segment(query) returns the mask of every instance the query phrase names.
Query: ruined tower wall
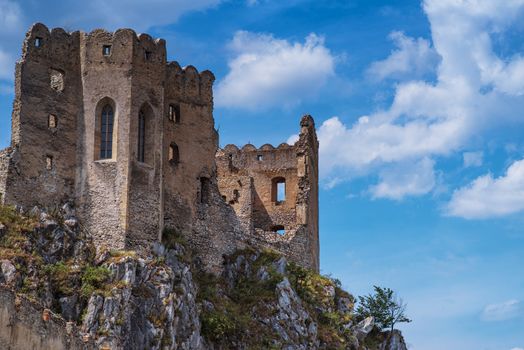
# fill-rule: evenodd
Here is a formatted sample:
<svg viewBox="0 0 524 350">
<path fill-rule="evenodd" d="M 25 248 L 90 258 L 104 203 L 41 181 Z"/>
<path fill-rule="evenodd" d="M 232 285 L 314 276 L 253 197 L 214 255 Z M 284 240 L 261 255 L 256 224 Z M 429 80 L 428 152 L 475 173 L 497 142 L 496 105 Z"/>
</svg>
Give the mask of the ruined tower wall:
<svg viewBox="0 0 524 350">
<path fill-rule="evenodd" d="M 276 148 L 270 145 L 265 145 L 258 149 L 251 145 L 246 145 L 240 150 L 233 145 L 226 146 L 225 151 L 227 155 L 227 171 L 220 172 L 219 182 L 227 201 L 237 208 L 237 204 L 240 205 L 240 198 L 245 197 L 240 195 L 235 194 L 250 190 L 246 180 L 242 180 L 241 177 L 247 176 L 253 179 L 254 191 L 252 206 L 252 218 L 254 228 L 266 231 L 271 231 L 278 226 L 283 226 L 287 231 L 296 225 L 295 203 L 297 196 L 298 183 L 297 170 L 297 162 L 294 147 L 284 144 Z M 276 201 L 274 189 L 276 185 L 275 179 L 285 179 L 285 200 L 280 202 Z"/>
<path fill-rule="evenodd" d="M 199 73 L 194 67 L 189 66 L 182 69 L 176 62 L 168 63 L 166 82 L 164 108 L 165 113 L 163 117 L 164 131 L 163 147 L 165 151 L 163 159 L 163 178 L 164 217 L 166 227 L 174 229 L 178 232 L 186 233 L 189 238 L 192 234 L 193 223 L 198 213 L 198 209 L 209 200 L 209 194 L 212 189 L 211 181 L 215 174 L 215 167 L 214 158 L 217 147 L 217 134 L 214 128 L 212 89 L 214 77 L 210 71 Z M 178 149 L 178 157 L 170 158 L 170 148 Z M 173 112 L 179 116 L 169 114 L 171 105 Z"/>
<path fill-rule="evenodd" d="M 234 209 L 246 232 L 245 240 L 253 244 L 278 250 L 299 264 L 318 271 L 319 267 L 318 254 L 318 143 L 315 132 L 313 119 L 306 115 L 302 120 L 299 140 L 293 146 L 282 144 L 276 148 L 270 145 L 264 145 L 258 149 L 252 145 L 247 145 L 239 149 L 232 144 L 217 152 L 218 183 L 223 199 Z M 277 182 L 285 182 L 285 198 L 278 198 Z M 283 229 L 284 233 L 276 233 Z"/>
<path fill-rule="evenodd" d="M 61 29 L 55 29 L 50 32 L 44 25 L 36 24 L 28 31 L 23 46 L 23 54 L 21 60 L 17 63 L 15 79 L 15 100 L 13 105 L 11 146 L 14 152 L 8 170 L 9 184 L 5 194 L 5 202 L 30 207 L 34 205 L 55 206 L 73 196 L 76 165 L 77 122 L 81 111 L 81 89 L 79 69 L 79 32 L 69 34 Z"/>
<path fill-rule="evenodd" d="M 319 146 L 316 134 L 314 122 L 311 117 L 306 117 L 301 120 L 301 131 L 299 139 L 295 146 L 297 148 L 298 170 L 300 194 L 297 200 L 297 210 L 298 222 L 305 225 L 305 233 L 304 248 L 313 266 L 319 267 L 319 223 L 318 182 L 319 178 L 318 173 L 319 164 L 318 152 Z"/>
<path fill-rule="evenodd" d="M 134 31 L 125 29 L 110 33 L 100 29 L 89 33 L 82 33 L 81 42 L 81 52 L 84 116 L 80 130 L 82 143 L 79 151 L 76 196 L 80 216 L 94 238 L 96 246 L 106 246 L 116 249 L 125 249 L 125 241 L 128 224 L 129 150 L 127 137 L 130 127 L 129 119 L 132 109 L 132 105 L 130 93 L 132 85 L 131 78 L 133 70 L 133 46 L 136 35 Z M 114 110 L 113 146 L 111 159 L 100 159 L 100 118 L 102 110 L 108 103 Z M 103 45 L 111 45 L 111 54 L 107 56 L 103 55 Z"/>
<path fill-rule="evenodd" d="M 130 157 L 128 210 L 128 228 L 126 247 L 138 250 L 148 249 L 149 243 L 159 239 L 162 227 L 162 163 L 165 150 L 162 146 L 163 134 L 164 104 L 164 86 L 166 74 L 166 49 L 164 40 L 155 40 L 146 34 L 141 34 L 134 39 L 131 99 L 131 111 L 129 123 L 128 150 Z M 141 113 L 145 117 L 144 130 L 145 135 L 144 158 L 142 162 L 139 158 L 139 117 Z"/>
</svg>

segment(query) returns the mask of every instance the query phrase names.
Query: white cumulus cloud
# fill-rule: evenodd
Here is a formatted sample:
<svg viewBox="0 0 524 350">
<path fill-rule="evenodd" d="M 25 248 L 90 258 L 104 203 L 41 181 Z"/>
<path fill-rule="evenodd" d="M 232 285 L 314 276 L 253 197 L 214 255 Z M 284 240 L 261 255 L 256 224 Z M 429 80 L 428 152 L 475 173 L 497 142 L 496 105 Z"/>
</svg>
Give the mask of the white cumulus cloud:
<svg viewBox="0 0 524 350">
<path fill-rule="evenodd" d="M 390 34 L 390 38 L 394 43 L 397 48 L 393 51 L 389 57 L 383 60 L 372 63 L 367 72 L 373 79 L 381 80 L 387 78 L 402 78 L 407 77 L 412 78 L 421 77 L 430 72 L 434 71 L 440 59 L 439 55 L 435 51 L 431 46 L 428 40 L 421 38 L 415 39 L 407 36 L 401 32 L 395 31 Z"/>
<path fill-rule="evenodd" d="M 524 160 L 516 161 L 508 168 L 506 174 L 495 179 L 490 173 L 479 177 L 465 187 L 455 190 L 450 201 L 447 206 L 447 213 L 452 216 L 462 217 L 468 219 L 475 219 L 495 217 L 499 217 L 519 212 L 524 211 Z"/>
<path fill-rule="evenodd" d="M 321 172 L 324 183 L 332 183 L 334 179 L 346 179 L 378 172 L 380 181 L 380 171 L 394 163 L 404 164 L 408 161 L 413 166 L 422 160 L 448 156 L 467 147 L 473 136 L 481 136 L 493 126 L 504 127 L 523 124 L 524 97 L 522 93 L 524 79 L 520 79 L 522 59 L 519 54 L 503 56 L 493 48 L 493 36 L 504 37 L 508 29 L 523 17 L 524 0 L 495 1 L 479 0 L 466 1 L 448 0 L 425 0 L 422 5 L 431 25 L 431 40 L 413 39 L 403 35 L 396 39 L 412 49 L 399 48 L 387 58 L 374 66 L 375 73 L 382 77 L 393 76 L 406 70 L 402 67 L 414 65 L 414 61 L 427 61 L 427 66 L 420 62 L 421 67 L 430 67 L 436 54 L 440 57 L 436 72 L 436 81 L 414 80 L 400 82 L 396 85 L 393 101 L 388 108 L 360 118 L 351 124 L 344 123 L 337 116 L 326 120 L 319 129 L 321 160 Z M 466 162 L 470 165 L 479 164 L 480 158 L 468 154 Z M 421 47 L 435 53 L 423 55 L 407 54 L 416 51 Z"/>
<path fill-rule="evenodd" d="M 371 188 L 373 198 L 387 198 L 395 200 L 400 200 L 407 196 L 414 196 L 426 194 L 432 190 L 436 184 L 434 169 L 434 161 L 428 158 L 426 158 L 414 163 L 397 163 L 381 170 L 379 174 L 380 182 Z"/>
<path fill-rule="evenodd" d="M 482 319 L 486 321 L 501 321 L 508 320 L 516 318 L 523 316 L 523 311 L 524 311 L 522 302 L 514 299 L 500 303 L 487 305 L 484 309 L 482 313 Z"/>
<path fill-rule="evenodd" d="M 325 83 L 329 77 L 334 75 L 335 58 L 324 44 L 323 38 L 315 34 L 310 34 L 303 43 L 284 40 L 276 38 L 271 35 L 241 31 L 237 31 L 229 46 L 234 56 L 229 62 L 229 73 L 217 84 L 215 99 L 218 106 L 231 107 L 249 109 L 277 106 L 287 106 L 299 103 L 302 99 L 314 96 Z"/>
</svg>

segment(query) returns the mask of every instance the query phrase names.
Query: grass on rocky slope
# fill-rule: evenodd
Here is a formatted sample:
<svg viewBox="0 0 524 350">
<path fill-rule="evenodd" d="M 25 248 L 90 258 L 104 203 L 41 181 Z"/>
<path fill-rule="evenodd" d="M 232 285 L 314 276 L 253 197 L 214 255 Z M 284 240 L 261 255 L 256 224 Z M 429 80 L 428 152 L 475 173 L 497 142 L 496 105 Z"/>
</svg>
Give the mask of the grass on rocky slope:
<svg viewBox="0 0 524 350">
<path fill-rule="evenodd" d="M 60 313 L 59 306 L 57 302 L 58 298 L 78 294 L 81 304 L 85 305 L 92 293 L 107 293 L 111 285 L 106 284 L 110 274 L 109 270 L 104 267 L 95 266 L 92 260 L 78 262 L 71 259 L 58 261 L 53 264 L 45 264 L 44 260 L 35 247 L 35 241 L 39 235 L 44 234 L 38 217 L 20 214 L 14 207 L 0 205 L 0 224 L 5 226 L 4 234 L 0 236 L 0 257 L 13 263 L 17 271 L 22 276 L 20 285 L 11 286 L 19 293 L 23 294 L 36 301 L 45 299 L 45 290 L 42 286 L 49 285 L 49 289 L 54 297 L 53 311 Z M 55 211 L 52 216 L 60 226 L 63 220 L 56 220 L 60 215 L 59 211 Z M 95 249 L 87 245 L 85 249 Z"/>
<path fill-rule="evenodd" d="M 275 336 L 268 325 L 264 325 L 254 319 L 259 319 L 269 316 L 275 311 L 266 306 L 271 303 L 277 303 L 276 286 L 286 276 L 302 301 L 303 305 L 316 322 L 318 326 L 319 338 L 326 349 L 344 349 L 352 335 L 342 327 L 351 320 L 353 314 L 338 312 L 336 304 L 339 298 L 345 298 L 350 301 L 351 310 L 355 299 L 348 293 L 342 290 L 339 281 L 323 276 L 292 263 L 287 264 L 285 276 L 278 273 L 274 267 L 274 263 L 280 259 L 281 255 L 274 251 L 268 250 L 257 252 L 251 248 L 237 251 L 226 259 L 226 262 L 235 262 L 240 255 L 247 259 L 251 257 L 257 257 L 251 264 L 252 273 L 247 275 L 241 274 L 233 286 L 228 286 L 227 282 L 223 276 L 218 277 L 202 272 L 196 275 L 199 287 L 198 300 L 204 305 L 201 317 L 203 335 L 216 344 L 232 344 L 237 340 L 253 349 L 278 347 L 274 340 Z M 270 276 L 263 282 L 256 276 L 256 272 L 263 268 Z"/>
</svg>

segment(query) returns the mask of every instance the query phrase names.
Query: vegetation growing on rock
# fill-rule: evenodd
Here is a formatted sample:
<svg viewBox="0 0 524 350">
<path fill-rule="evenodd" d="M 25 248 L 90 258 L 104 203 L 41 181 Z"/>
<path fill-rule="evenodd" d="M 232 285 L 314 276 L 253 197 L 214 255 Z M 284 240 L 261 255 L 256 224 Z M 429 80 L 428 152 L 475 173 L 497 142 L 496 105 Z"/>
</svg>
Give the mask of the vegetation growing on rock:
<svg viewBox="0 0 524 350">
<path fill-rule="evenodd" d="M 106 346 L 116 349 L 175 349 L 350 349 L 361 350 L 406 349 L 401 347 L 385 347 L 388 338 L 369 322 L 363 325 L 358 323 L 353 308 L 356 299 L 342 289 L 339 281 L 318 274 L 292 263 L 275 251 L 247 248 L 225 257 L 223 271 L 217 276 L 199 268 L 198 257 L 184 246 L 185 240 L 173 230 L 166 230 L 163 245 L 156 243 L 150 256 L 141 256 L 133 251 L 109 251 L 101 249 L 97 253 L 74 219 L 74 213 L 66 206 L 51 216 L 36 209 L 23 216 L 14 208 L 0 207 L 0 249 L 1 255 L 0 284 L 28 297 L 78 325 L 78 336 L 89 339 L 86 348 Z M 400 333 L 394 333 L 398 344 L 402 344 Z"/>
</svg>

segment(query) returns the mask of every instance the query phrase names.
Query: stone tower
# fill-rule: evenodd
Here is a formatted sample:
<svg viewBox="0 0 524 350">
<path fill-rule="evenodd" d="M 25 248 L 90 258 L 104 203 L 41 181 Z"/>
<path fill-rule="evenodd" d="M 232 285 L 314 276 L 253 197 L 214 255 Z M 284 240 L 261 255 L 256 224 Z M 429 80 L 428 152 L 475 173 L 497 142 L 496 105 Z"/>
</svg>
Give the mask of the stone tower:
<svg viewBox="0 0 524 350">
<path fill-rule="evenodd" d="M 12 139 L 10 148 L 4 151 L 6 175 L 2 201 L 29 207 L 36 205 L 48 207 L 73 200 L 85 226 L 89 228 L 98 244 L 117 249 L 142 246 L 143 242 L 157 239 L 166 221 L 181 227 L 190 225 L 200 184 L 200 177 L 211 177 L 217 140 L 212 113 L 212 84 L 215 76 L 209 71 L 200 73 L 192 66 L 182 69 L 176 62 L 166 62 L 165 42 L 125 28 L 112 33 L 102 30 L 68 33 L 61 29 L 48 30 L 43 24 L 35 24 L 26 35 L 22 57 L 16 67 L 16 91 L 12 120 Z M 164 213 L 185 213 L 176 216 Z"/>
</svg>

